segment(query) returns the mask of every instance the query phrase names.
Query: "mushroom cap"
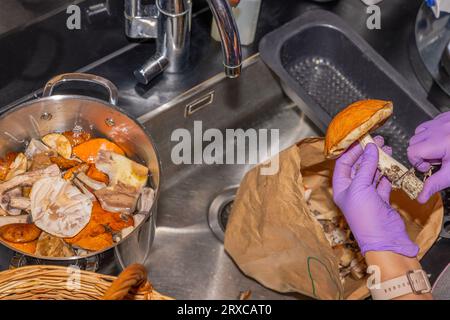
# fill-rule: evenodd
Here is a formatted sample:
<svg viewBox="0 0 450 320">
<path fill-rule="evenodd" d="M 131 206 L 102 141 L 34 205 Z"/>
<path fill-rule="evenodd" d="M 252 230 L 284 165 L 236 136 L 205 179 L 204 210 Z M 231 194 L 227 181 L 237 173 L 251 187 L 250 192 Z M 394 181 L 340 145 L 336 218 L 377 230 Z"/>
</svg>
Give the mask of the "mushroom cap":
<svg viewBox="0 0 450 320">
<path fill-rule="evenodd" d="M 361 100 L 350 105 L 337 114 L 330 123 L 328 127 L 325 139 L 325 149 L 324 151 L 326 158 L 331 159 L 337 158 L 341 154 L 356 141 L 368 133 L 374 130 L 380 126 L 392 115 L 393 109 L 393 105 L 391 101 L 375 100 Z"/>
</svg>

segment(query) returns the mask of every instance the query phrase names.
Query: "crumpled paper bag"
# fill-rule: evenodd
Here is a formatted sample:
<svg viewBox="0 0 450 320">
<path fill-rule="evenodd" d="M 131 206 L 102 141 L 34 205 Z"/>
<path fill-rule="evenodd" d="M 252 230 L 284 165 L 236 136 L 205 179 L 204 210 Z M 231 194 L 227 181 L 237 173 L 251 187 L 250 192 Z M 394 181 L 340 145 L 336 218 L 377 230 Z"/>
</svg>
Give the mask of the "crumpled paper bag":
<svg viewBox="0 0 450 320">
<path fill-rule="evenodd" d="M 241 184 L 227 225 L 225 237 L 225 249 L 244 273 L 267 287 L 282 293 L 294 292 L 319 299 L 361 299 L 369 296 L 366 279 L 354 280 L 348 277 L 342 285 L 339 275 L 338 260 L 324 234 L 322 227 L 312 214 L 312 210 L 317 210 L 322 213 L 339 210 L 333 201 L 331 183 L 334 160 L 326 160 L 323 154 L 324 144 L 323 138 L 308 138 L 279 153 L 279 172 L 274 175 L 261 175 L 260 171 L 264 164 L 258 166 L 247 173 Z M 423 256 L 436 240 L 440 232 L 443 216 L 443 205 L 440 195 L 435 195 L 425 206 L 409 199 L 402 191 L 393 191 L 391 198 L 392 204 L 401 214 L 405 222 L 409 235 L 420 246 L 419 259 Z M 312 191 L 308 206 L 304 196 L 304 184 Z"/>
</svg>

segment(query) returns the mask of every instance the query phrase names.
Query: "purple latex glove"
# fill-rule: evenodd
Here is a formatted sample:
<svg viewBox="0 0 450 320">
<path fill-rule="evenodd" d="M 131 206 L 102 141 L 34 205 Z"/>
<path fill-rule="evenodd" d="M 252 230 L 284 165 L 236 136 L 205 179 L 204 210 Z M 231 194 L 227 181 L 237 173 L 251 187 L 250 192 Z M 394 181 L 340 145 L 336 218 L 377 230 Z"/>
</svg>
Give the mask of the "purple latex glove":
<svg viewBox="0 0 450 320">
<path fill-rule="evenodd" d="M 378 150 L 375 144 L 368 144 L 363 152 L 362 147 L 358 144 L 353 146 L 340 157 L 336 162 L 333 178 L 333 186 L 334 200 L 344 214 L 349 225 L 360 247 L 362 254 L 371 251 L 391 251 L 409 257 L 415 257 L 420 249 L 409 237 L 406 231 L 404 222 L 397 211 L 392 208 L 389 202 L 391 187 L 390 182 L 384 177 L 378 182 L 380 174 L 377 168 L 378 160 Z M 382 147 L 385 141 L 380 137 L 375 137 L 374 139 L 378 146 Z M 382 148 L 386 153 L 391 154 L 392 150 L 386 146 Z"/>
<path fill-rule="evenodd" d="M 446 112 L 441 114 L 434 119 L 423 123 L 416 128 L 414 136 L 410 139 L 409 146 L 407 151 L 409 160 L 414 167 L 423 172 L 427 172 L 430 168 L 432 164 L 442 164 L 441 169 L 435 173 L 425 181 L 424 188 L 417 199 L 421 204 L 427 202 L 432 195 L 450 186 L 450 112 Z"/>
</svg>

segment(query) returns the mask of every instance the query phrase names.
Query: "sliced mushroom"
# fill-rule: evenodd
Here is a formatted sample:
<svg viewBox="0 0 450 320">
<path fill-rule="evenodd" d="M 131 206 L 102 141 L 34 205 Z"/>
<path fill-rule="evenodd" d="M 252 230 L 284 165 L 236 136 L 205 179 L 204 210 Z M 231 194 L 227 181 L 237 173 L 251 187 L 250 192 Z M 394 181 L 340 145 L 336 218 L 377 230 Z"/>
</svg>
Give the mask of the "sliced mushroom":
<svg viewBox="0 0 450 320">
<path fill-rule="evenodd" d="M 83 256 L 87 256 L 90 252 L 91 251 L 79 248 L 72 247 L 76 254 L 76 255 L 81 257 Z"/>
<path fill-rule="evenodd" d="M 48 166 L 52 165 L 52 163 L 50 159 L 51 153 L 47 152 L 41 152 L 43 153 L 38 153 L 34 154 L 29 162 L 30 163 L 29 168 L 30 171 L 38 170 L 47 168 Z"/>
<path fill-rule="evenodd" d="M 37 240 L 32 241 L 23 243 L 16 243 L 3 240 L 3 243 L 10 247 L 12 249 L 16 251 L 25 253 L 33 255 L 35 252 L 36 248 Z"/>
<path fill-rule="evenodd" d="M 99 150 L 98 157 L 95 163 L 97 169 L 107 174 L 110 180 L 109 186 L 113 186 L 119 183 L 135 188 L 138 192 L 146 185 L 148 177 L 148 168 L 122 155 L 106 150 Z"/>
<path fill-rule="evenodd" d="M 4 210 L 10 215 L 20 215 L 21 213 L 21 209 L 10 205 L 10 201 L 12 197 L 21 197 L 22 195 L 22 191 L 20 187 L 16 187 L 18 188 L 12 189 L 4 194 L 1 198 L 0 203 L 0 207 Z"/>
<path fill-rule="evenodd" d="M 40 141 L 35 139 L 31 139 L 30 143 L 29 143 L 25 152 L 25 154 L 28 159 L 32 159 L 33 156 L 40 153 L 44 153 L 51 150 L 50 149 L 50 148 Z"/>
<path fill-rule="evenodd" d="M 343 244 L 348 240 L 348 236 L 347 232 L 343 229 L 338 227 L 333 221 L 325 220 L 321 220 L 318 222 L 320 222 L 323 228 L 326 237 L 332 247 L 336 246 L 337 245 Z"/>
<path fill-rule="evenodd" d="M 48 177 L 42 178 L 34 183 L 30 194 L 31 204 L 31 213 L 34 224 L 46 232 L 59 237 L 73 237 L 79 233 L 88 223 L 91 217 L 92 201 L 77 188 L 69 182 L 58 176 L 56 177 Z"/>
<path fill-rule="evenodd" d="M 42 232 L 35 224 L 31 223 L 15 223 L 6 225 L 0 227 L 0 237 L 5 240 L 10 242 L 17 243 L 24 243 L 33 241 L 37 239 Z"/>
<path fill-rule="evenodd" d="M 342 284 L 344 284 L 346 277 L 350 276 L 355 279 L 360 279 L 364 277 L 366 268 L 365 266 L 364 259 L 356 242 L 352 237 L 351 232 L 345 219 L 341 213 L 337 212 L 334 213 L 330 212 L 323 214 L 313 210 L 313 216 L 321 225 L 325 236 L 333 250 L 339 264 L 339 273 Z"/>
<path fill-rule="evenodd" d="M 137 211 L 140 212 L 148 212 L 150 211 L 154 201 L 155 196 L 155 192 L 152 188 L 148 187 L 144 187 L 141 191 L 139 199 L 137 205 Z"/>
<path fill-rule="evenodd" d="M 87 186 L 93 190 L 95 191 L 98 190 L 103 189 L 107 187 L 105 183 L 92 179 L 89 177 L 83 172 L 80 172 L 76 174 L 76 178 L 82 182 Z"/>
<path fill-rule="evenodd" d="M 366 275 L 367 267 L 367 266 L 363 257 L 361 255 L 361 257 L 353 259 L 350 265 L 350 273 L 352 278 L 356 280 L 358 280 L 362 279 Z"/>
<path fill-rule="evenodd" d="M 349 266 L 355 257 L 355 253 L 352 249 L 347 248 L 343 245 L 338 245 L 333 248 L 334 252 L 339 259 L 339 265 L 345 268 Z"/>
<path fill-rule="evenodd" d="M 336 229 L 331 232 L 331 238 L 333 242 L 333 243 L 338 245 L 340 244 L 344 244 L 348 238 L 347 232 L 345 230 L 341 229 Z"/>
<path fill-rule="evenodd" d="M 72 248 L 66 243 L 65 243 L 63 239 L 54 236 L 43 231 L 37 242 L 35 254 L 40 256 L 47 257 L 70 257 L 75 254 Z"/>
<path fill-rule="evenodd" d="M 21 215 L 17 216 L 0 216 L 0 227 L 10 224 L 19 223 L 27 223 L 28 219 L 28 215 Z"/>
<path fill-rule="evenodd" d="M 82 163 L 78 160 L 75 160 L 67 159 L 61 156 L 50 156 L 50 159 L 51 163 L 57 164 L 60 169 L 63 170 L 67 170 L 80 164 Z"/>
<path fill-rule="evenodd" d="M 322 212 L 314 211 L 315 218 L 318 220 L 323 220 L 330 221 L 338 217 L 338 212 L 335 210 L 327 210 L 326 212 Z"/>
<path fill-rule="evenodd" d="M 31 202 L 29 198 L 25 197 L 10 197 L 9 202 L 9 207 L 18 209 L 23 210 L 29 212 L 31 211 Z"/>
<path fill-rule="evenodd" d="M 58 154 L 67 159 L 70 159 L 72 154 L 72 146 L 68 138 L 63 135 L 64 134 L 55 133 L 52 133 L 45 135 L 42 139 L 43 142 L 52 149 L 56 151 Z"/>
<path fill-rule="evenodd" d="M 63 132 L 63 134 L 70 142 L 72 146 L 73 147 L 78 145 L 91 139 L 91 134 L 87 132 L 83 131 L 80 127 L 80 131 L 75 129 L 71 131 L 67 131 Z"/>
<path fill-rule="evenodd" d="M 79 188 L 81 192 L 89 197 L 91 201 L 95 201 L 96 199 L 95 195 L 90 191 L 86 188 L 86 186 L 77 178 L 75 178 L 71 181 L 73 182 L 75 186 Z"/>
<path fill-rule="evenodd" d="M 13 163 L 17 155 L 17 153 L 15 152 L 7 152 L 5 156 L 2 158 L 0 158 L 0 181 L 4 181 L 10 169 L 11 164 Z"/>
<path fill-rule="evenodd" d="M 25 173 L 27 170 L 27 160 L 26 156 L 22 153 L 18 153 L 16 157 L 12 164 L 10 165 L 9 170 L 6 176 L 5 180 L 9 180 L 14 177 L 21 174 Z"/>
<path fill-rule="evenodd" d="M 101 205 L 104 210 L 112 212 L 118 212 L 130 214 L 135 211 L 136 205 L 139 195 L 135 188 L 119 183 L 113 186 L 101 189 L 94 192 Z"/>
<path fill-rule="evenodd" d="M 67 180 L 72 180 L 76 174 L 80 172 L 84 172 L 84 173 L 88 170 L 89 166 L 88 165 L 83 163 L 69 169 L 64 173 L 63 178 Z"/>
<path fill-rule="evenodd" d="M 341 281 L 342 285 L 343 284 L 345 283 L 345 279 L 349 274 L 350 276 L 350 267 L 346 267 L 348 268 L 340 268 L 339 270 L 339 274 Z"/>
<path fill-rule="evenodd" d="M 30 186 L 40 179 L 44 177 L 55 177 L 60 175 L 60 171 L 57 165 L 52 165 L 43 169 L 27 172 L 23 174 L 18 175 L 7 181 L 0 184 L 0 195 L 2 195 L 6 192 L 17 187 Z"/>
<path fill-rule="evenodd" d="M 98 202 L 93 202 L 91 218 L 86 227 L 74 237 L 64 239 L 66 242 L 74 246 L 88 250 L 97 251 L 113 245 L 113 235 L 120 235 L 120 231 L 125 228 L 134 225 L 134 219 L 130 215 L 127 221 L 122 220 L 121 215 L 122 214 L 105 211 Z"/>
</svg>

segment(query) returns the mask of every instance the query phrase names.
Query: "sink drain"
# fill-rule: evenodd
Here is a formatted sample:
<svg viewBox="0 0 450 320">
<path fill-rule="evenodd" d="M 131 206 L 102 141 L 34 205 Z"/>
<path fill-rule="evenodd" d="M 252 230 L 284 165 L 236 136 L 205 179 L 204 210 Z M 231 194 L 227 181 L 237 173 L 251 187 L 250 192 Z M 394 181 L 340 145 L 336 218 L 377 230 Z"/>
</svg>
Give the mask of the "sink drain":
<svg viewBox="0 0 450 320">
<path fill-rule="evenodd" d="M 231 212 L 233 203 L 235 201 L 230 201 L 232 202 L 227 203 L 219 213 L 219 223 L 221 228 L 225 233 L 226 225 L 227 225 L 229 216 Z"/>
<path fill-rule="evenodd" d="M 237 185 L 226 189 L 214 198 L 209 208 L 208 219 L 208 223 L 211 229 L 214 234 L 220 241 L 224 242 L 224 234 L 230 213 L 231 213 L 233 202 L 238 189 Z"/>
</svg>

